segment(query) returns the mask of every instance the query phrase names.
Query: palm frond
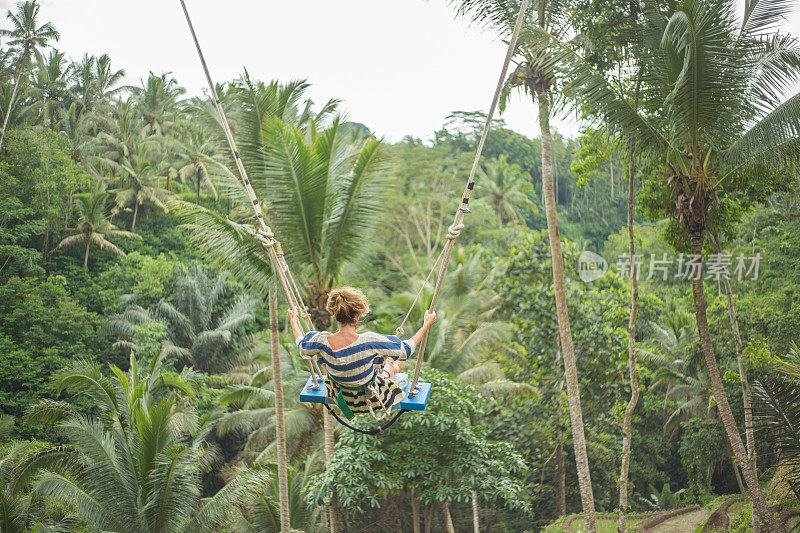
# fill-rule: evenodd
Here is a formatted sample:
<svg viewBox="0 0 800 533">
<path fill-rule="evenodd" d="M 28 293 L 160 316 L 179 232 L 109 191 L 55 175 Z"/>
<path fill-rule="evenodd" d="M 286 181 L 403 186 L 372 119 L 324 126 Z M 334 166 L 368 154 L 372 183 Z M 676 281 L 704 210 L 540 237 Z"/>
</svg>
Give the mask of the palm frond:
<svg viewBox="0 0 800 533">
<path fill-rule="evenodd" d="M 775 28 L 779 25 L 784 23 L 793 10 L 796 9 L 796 2 L 789 0 L 745 0 L 744 7 L 744 14 L 741 29 L 741 36 L 746 37 L 757 36 Z"/>
<path fill-rule="evenodd" d="M 215 532 L 233 521 L 235 517 L 236 503 L 249 500 L 264 486 L 268 483 L 276 466 L 262 464 L 250 469 L 241 471 L 210 499 L 204 501 L 202 508 L 187 524 L 184 530 L 201 533 L 206 532 Z"/>
<path fill-rule="evenodd" d="M 388 157 L 382 143 L 374 139 L 366 139 L 363 144 L 354 146 L 354 162 L 348 156 L 332 167 L 329 178 L 328 193 L 328 202 L 321 244 L 325 258 L 324 272 L 339 272 L 344 262 L 356 262 L 367 247 L 366 244 L 373 234 L 379 222 L 380 214 L 385 211 L 386 199 L 391 191 L 387 171 Z M 335 152 L 325 151 L 333 157 Z M 329 160 L 329 169 L 333 162 Z"/>
<path fill-rule="evenodd" d="M 751 128 L 724 152 L 724 157 L 736 165 L 747 162 L 766 164 L 771 167 L 775 168 L 797 160 L 800 155 L 800 92 L 776 108 Z"/>
<path fill-rule="evenodd" d="M 15 423 L 15 417 L 11 415 L 2 414 L 4 415 L 0 415 L 0 440 L 4 439 L 8 435 L 9 435 L 13 428 Z"/>
<path fill-rule="evenodd" d="M 34 490 L 38 493 L 52 498 L 58 501 L 70 502 L 75 511 L 82 520 L 104 530 L 115 531 L 126 531 L 126 524 L 117 519 L 111 509 L 107 508 L 104 500 L 86 492 L 73 481 L 62 475 L 50 472 L 44 472 L 34 485 Z"/>
<path fill-rule="evenodd" d="M 766 378 L 754 382 L 753 393 L 754 406 L 753 413 L 753 424 L 755 428 L 768 434 L 770 441 L 774 447 L 781 450 L 783 456 L 787 459 L 794 460 L 800 458 L 800 384 L 771 378 Z"/>
<path fill-rule="evenodd" d="M 199 246 L 212 262 L 223 267 L 233 274 L 235 278 L 250 290 L 257 291 L 263 298 L 267 294 L 272 282 L 272 273 L 269 255 L 251 226 L 239 224 L 223 216 L 223 215 L 189 203 L 175 200 L 169 203 L 170 208 L 182 221 L 191 234 L 191 242 Z"/>
<path fill-rule="evenodd" d="M 27 423 L 45 427 L 50 427 L 72 416 L 74 416 L 75 412 L 72 406 L 66 402 L 51 400 L 47 399 L 28 407 L 24 417 Z"/>
</svg>

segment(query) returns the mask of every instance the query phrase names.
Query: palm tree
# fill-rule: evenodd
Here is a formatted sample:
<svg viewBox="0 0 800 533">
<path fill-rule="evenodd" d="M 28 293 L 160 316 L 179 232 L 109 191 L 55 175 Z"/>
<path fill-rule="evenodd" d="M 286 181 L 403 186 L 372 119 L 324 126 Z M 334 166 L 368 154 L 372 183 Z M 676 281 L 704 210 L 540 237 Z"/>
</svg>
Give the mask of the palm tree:
<svg viewBox="0 0 800 533">
<path fill-rule="evenodd" d="M 70 87 L 73 75 L 72 65 L 67 62 L 63 53 L 54 48 L 46 58 L 37 50 L 35 54 L 37 61 L 30 85 L 30 95 L 38 110 L 38 123 L 54 129 L 62 111 L 68 108 L 74 98 Z"/>
<path fill-rule="evenodd" d="M 205 185 L 217 198 L 217 192 L 212 177 L 221 172 L 222 163 L 220 159 L 220 152 L 217 145 L 213 139 L 209 138 L 201 128 L 190 127 L 184 132 L 182 140 L 178 141 L 179 153 L 177 165 L 177 173 L 182 182 L 193 182 L 196 194 L 195 203 L 199 206 L 201 186 Z"/>
<path fill-rule="evenodd" d="M 506 155 L 501 155 L 495 160 L 484 165 L 478 183 L 478 190 L 486 195 L 494 208 L 499 227 L 505 220 L 510 220 L 515 223 L 521 220 L 524 225 L 524 218 L 520 212 L 521 207 L 535 212 L 535 205 L 528 196 L 528 192 L 534 191 L 529 176 L 516 165 L 508 164 Z"/>
<path fill-rule="evenodd" d="M 75 198 L 75 206 L 79 217 L 74 234 L 63 239 L 56 248 L 60 249 L 70 247 L 80 243 L 85 243 L 84 267 L 88 267 L 88 263 L 90 248 L 93 243 L 101 249 L 106 250 L 123 257 L 127 254 L 107 239 L 112 238 L 142 238 L 137 234 L 119 229 L 110 222 L 110 216 L 106 208 L 108 195 L 104 182 L 98 181 L 94 186 L 88 198 Z"/>
<path fill-rule="evenodd" d="M 162 300 L 151 310 L 146 309 L 136 303 L 137 297 L 132 294 L 124 295 L 119 299 L 124 311 L 109 317 L 106 326 L 117 339 L 113 347 L 127 353 L 138 353 L 142 347 L 135 344 L 134 339 L 137 327 L 143 324 L 160 323 L 165 326 L 166 339 L 160 349 L 161 353 L 172 366 L 177 367 L 190 365 L 197 370 L 206 372 L 219 371 L 236 366 L 241 358 L 248 357 L 251 341 L 242 329 L 253 321 L 256 301 L 248 296 L 239 297 L 227 306 L 222 305 L 229 296 L 228 278 L 224 273 L 210 279 L 206 270 L 198 263 L 188 266 L 176 266 L 172 298 L 170 302 Z"/>
<path fill-rule="evenodd" d="M 318 114 L 303 113 L 297 106 L 305 86 L 304 82 L 293 82 L 287 85 L 254 83 L 246 77 L 238 93 L 245 110 L 236 117 L 242 155 L 254 188 L 267 202 L 265 211 L 269 217 L 280 222 L 275 228 L 289 262 L 294 265 L 303 265 L 302 278 L 314 325 L 319 329 L 327 328 L 330 319 L 324 308 L 328 293 L 334 286 L 346 266 L 355 264 L 369 250 L 370 239 L 383 208 L 389 185 L 385 172 L 387 157 L 382 142 L 370 136 L 356 132 L 338 117 L 322 129 L 319 123 L 336 105 L 336 101 L 329 101 Z M 236 275 L 242 282 L 266 295 L 271 285 L 271 267 L 262 244 L 249 227 L 240 225 L 197 206 L 175 203 L 175 209 L 182 216 L 202 247 Z M 333 433 L 329 415 L 323 411 L 326 440 L 326 458 L 333 454 Z M 247 198 L 240 181 L 230 180 L 229 188 L 237 199 Z M 338 515 L 333 504 L 331 513 L 332 531 L 337 529 Z M 299 122 L 286 122 L 295 117 Z"/>
<path fill-rule="evenodd" d="M 68 108 L 59 110 L 59 132 L 69 140 L 70 150 L 70 156 L 73 161 L 82 165 L 91 175 L 98 175 L 96 166 L 98 161 L 97 152 L 99 145 L 92 131 L 96 124 L 95 118 L 92 114 L 78 112 L 77 103 L 73 102 Z"/>
<path fill-rule="evenodd" d="M 37 27 L 37 19 L 40 6 L 36 0 L 26 0 L 28 1 L 17 3 L 17 13 L 8 12 L 7 19 L 11 21 L 12 26 L 11 30 L 0 29 L 0 36 L 6 36 L 10 37 L 8 44 L 17 51 L 16 68 L 13 91 L 9 99 L 0 136 L 0 151 L 4 141 L 6 130 L 19 87 L 22 75 L 27 67 L 33 52 L 38 48 L 44 48 L 50 40 L 59 40 L 59 34 L 53 25 L 49 22 Z"/>
<path fill-rule="evenodd" d="M 82 361 L 76 362 L 56 376 L 54 390 L 89 397 L 99 414 L 90 418 L 80 414 L 66 402 L 46 401 L 31 409 L 26 418 L 34 423 L 57 423 L 57 429 L 72 445 L 68 454 L 56 449 L 52 453 L 61 453 L 33 484 L 35 492 L 71 509 L 80 520 L 93 527 L 121 533 L 218 531 L 237 519 L 237 504 L 248 501 L 269 479 L 266 471 L 249 470 L 239 472 L 231 482 L 209 499 L 201 500 L 200 479 L 203 466 L 208 460 L 207 441 L 214 425 L 214 415 L 201 419 L 186 406 L 195 380 L 191 372 L 169 373 L 161 367 L 162 356 L 155 356 L 144 369 L 132 355 L 128 373 L 111 364 L 112 378 L 105 376 L 99 365 Z"/>
<path fill-rule="evenodd" d="M 132 149 L 119 165 L 122 175 L 121 179 L 117 180 L 119 184 L 113 191 L 118 210 L 126 208 L 132 209 L 133 214 L 131 224 L 131 230 L 135 229 L 139 208 L 147 202 L 167 212 L 166 204 L 168 192 L 159 187 L 160 175 L 158 166 L 154 161 L 154 151 L 152 143 L 133 140 L 132 146 L 121 145 L 125 150 Z"/>
<path fill-rule="evenodd" d="M 743 344 L 739 328 L 729 276 L 723 275 L 721 280 L 725 291 L 727 308 L 737 356 L 737 362 L 740 385 L 742 392 L 745 434 L 745 441 L 748 457 L 752 464 L 756 477 L 758 474 L 758 468 L 755 459 L 755 450 L 754 429 L 752 421 L 752 393 L 743 356 Z M 722 249 L 718 235 L 712 235 L 711 240 L 715 254 L 723 254 Z M 757 515 L 753 514 L 752 519 L 752 526 L 755 533 L 759 533 L 760 528 Z"/>
<path fill-rule="evenodd" d="M 99 174 L 96 164 L 99 159 L 96 152 L 98 147 L 97 138 L 92 133 L 95 123 L 94 116 L 89 114 L 77 114 L 77 103 L 73 102 L 68 109 L 60 109 L 58 122 L 61 134 L 68 139 L 70 156 L 74 162 L 81 164 L 88 173 L 98 178 Z M 68 197 L 69 205 L 65 218 L 64 230 L 67 229 L 72 216 L 73 190 L 70 186 Z"/>
<path fill-rule="evenodd" d="M 237 382 L 221 400 L 222 405 L 228 405 L 235 408 L 220 418 L 217 429 L 221 436 L 236 431 L 247 435 L 243 458 L 249 462 L 260 462 L 266 457 L 277 456 L 277 407 L 274 402 L 277 383 L 271 359 L 271 337 L 258 339 L 247 363 L 233 370 L 230 374 Z M 320 410 L 314 406 L 299 401 L 298 393 L 305 384 L 308 376 L 307 369 L 298 358 L 292 355 L 293 339 L 279 337 L 282 387 L 286 401 L 284 414 L 287 454 L 288 458 L 297 459 L 304 451 L 317 451 L 322 443 L 319 437 L 322 428 Z"/>
<path fill-rule="evenodd" d="M 679 325 L 677 328 L 655 324 L 652 326 L 654 333 L 653 349 L 649 350 L 645 347 L 639 350 L 645 361 L 655 368 L 655 372 L 652 378 L 652 384 L 649 391 L 653 391 L 661 387 L 665 387 L 664 408 L 664 416 L 666 416 L 672 386 L 686 366 L 691 356 L 691 352 L 697 343 L 697 336 L 695 328 L 685 325 Z"/>
<path fill-rule="evenodd" d="M 33 442 L 14 441 L 0 449 L 0 531 L 7 533 L 20 533 L 32 531 L 44 531 L 44 524 L 37 519 L 45 514 L 47 505 L 39 495 L 30 492 L 31 483 L 42 467 L 52 463 L 51 459 L 40 454 L 40 446 Z M 5 428 L 8 432 L 13 425 L 13 418 L 0 416 L 0 439 Z"/>
<path fill-rule="evenodd" d="M 125 88 L 121 86 L 117 86 L 125 76 L 125 71 L 121 69 L 116 70 L 112 68 L 110 57 L 106 54 L 97 57 L 86 54 L 81 61 L 74 64 L 73 68 L 75 83 L 73 90 L 79 104 L 79 114 L 85 113 L 93 113 L 104 110 L 108 105 L 111 99 Z"/>
<path fill-rule="evenodd" d="M 300 463 L 295 464 L 288 472 L 288 507 L 290 511 L 291 525 L 282 529 L 280 509 L 278 503 L 280 499 L 277 476 L 271 480 L 250 506 L 248 520 L 238 522 L 236 531 L 244 533 L 276 533 L 288 531 L 302 531 L 306 533 L 315 533 L 323 531 L 319 524 L 319 508 L 315 506 L 309 506 L 305 499 L 305 488 L 311 478 L 319 472 L 320 462 L 316 455 L 312 455 Z"/>
<path fill-rule="evenodd" d="M 509 326 L 498 320 L 496 315 L 501 302 L 490 286 L 496 271 L 486 271 L 483 266 L 484 257 L 480 250 L 455 248 L 451 257 L 451 267 L 442 287 L 436 328 L 429 333 L 426 351 L 426 364 L 434 368 L 457 375 L 461 374 L 484 364 L 491 351 L 505 349 L 510 336 Z M 412 303 L 417 291 L 411 292 L 396 292 L 378 303 L 374 311 L 378 318 L 368 326 L 378 331 L 393 331 Z M 419 302 L 409 314 L 409 323 L 421 323 L 424 310 L 428 309 L 432 296 L 433 287 L 426 287 L 422 292 Z M 420 286 L 424 280 L 410 280 L 412 288 Z M 503 379 L 492 372 L 492 376 L 497 379 Z M 475 374 L 471 379 L 478 378 L 479 374 Z"/>
<path fill-rule="evenodd" d="M 237 342 L 242 336 L 242 329 L 254 320 L 256 300 L 248 296 L 242 296 L 226 307 L 222 307 L 222 300 L 229 294 L 228 277 L 221 273 L 214 279 L 209 278 L 205 269 L 198 263 L 188 267 L 179 266 L 175 278 L 172 303 L 162 300 L 157 307 L 158 316 L 167 324 L 168 338 L 162 349 L 165 356 L 182 364 L 191 364 L 195 369 L 205 372 L 217 372 L 233 364 L 232 358 L 238 346 Z"/>
<path fill-rule="evenodd" d="M 587 531 L 593 533 L 596 529 L 595 507 L 585 437 L 576 362 L 567 306 L 562 248 L 557 219 L 557 206 L 554 189 L 554 174 L 550 116 L 551 90 L 555 81 L 550 70 L 546 69 L 547 62 L 540 47 L 526 46 L 522 39 L 517 53 L 520 58 L 516 69 L 509 77 L 506 88 L 519 87 L 532 96 L 538 107 L 542 149 L 542 189 L 552 261 L 554 292 L 561 350 L 564 363 L 574 450 L 583 510 Z M 475 20 L 493 24 L 502 32 L 509 32 L 513 26 L 516 14 L 520 8 L 520 2 L 513 0 L 453 0 L 459 7 L 459 12 L 470 16 Z M 560 11 L 558 7 L 550 8 L 547 0 L 539 0 L 535 14 L 528 27 L 546 34 L 555 30 L 553 11 Z"/>
<path fill-rule="evenodd" d="M 361 137 L 349 143 L 343 137 L 350 134 L 339 118 L 322 131 L 306 131 L 268 115 L 264 120 L 263 149 L 267 154 L 267 174 L 251 176 L 253 183 L 268 183 L 270 192 L 266 212 L 278 222 L 275 228 L 290 264 L 301 265 L 303 284 L 315 327 L 322 329 L 328 327 L 330 319 L 325 307 L 328 293 L 338 281 L 346 266 L 356 264 L 373 242 L 370 238 L 377 226 L 389 185 L 385 171 L 386 157 L 382 142 L 370 137 Z M 266 294 L 270 286 L 271 271 L 261 243 L 252 230 L 191 204 L 173 202 L 174 209 L 186 222 L 196 241 L 242 281 Z M 255 151 L 249 160 L 256 161 L 263 156 Z M 245 195 L 239 186 L 238 196 Z"/>
<path fill-rule="evenodd" d="M 145 123 L 136 109 L 133 98 L 117 101 L 113 108 L 113 113 L 106 128 L 97 135 L 104 148 L 102 152 L 104 166 L 117 169 L 128 159 L 133 155 L 137 148 L 147 137 Z"/>
<path fill-rule="evenodd" d="M 147 135 L 163 136 L 170 132 L 176 122 L 181 103 L 180 96 L 185 93 L 185 89 L 180 87 L 176 79 L 170 77 L 170 73 L 164 73 L 158 77 L 150 71 L 148 79 L 142 82 L 141 87 L 134 88 L 132 92 L 138 110 L 147 125 Z"/>
<path fill-rule="evenodd" d="M 800 93 L 781 103 L 778 95 L 800 77 L 800 53 L 794 38 L 773 31 L 793 5 L 781 0 L 753 0 L 745 3 L 744 16 L 737 19 L 735 1 L 685 0 L 664 13 L 656 1 L 644 2 L 646 26 L 642 32 L 643 44 L 638 57 L 646 89 L 641 110 L 634 109 L 610 82 L 588 65 L 576 50 L 539 30 L 532 31 L 530 41 L 548 49 L 553 69 L 566 82 L 565 93 L 585 108 L 603 117 L 613 131 L 624 137 L 635 150 L 660 165 L 666 178 L 659 184 L 664 200 L 657 209 L 671 217 L 670 234 L 677 236 L 672 243 L 701 258 L 707 231 L 713 229 L 722 209 L 734 209 L 737 204 L 758 201 L 780 186 L 779 169 L 798 159 L 800 112 Z M 710 380 L 727 436 L 750 490 L 755 514 L 770 530 L 781 530 L 769 511 L 728 402 L 710 336 L 702 276 L 694 276 L 692 288 L 699 337 Z"/>
</svg>

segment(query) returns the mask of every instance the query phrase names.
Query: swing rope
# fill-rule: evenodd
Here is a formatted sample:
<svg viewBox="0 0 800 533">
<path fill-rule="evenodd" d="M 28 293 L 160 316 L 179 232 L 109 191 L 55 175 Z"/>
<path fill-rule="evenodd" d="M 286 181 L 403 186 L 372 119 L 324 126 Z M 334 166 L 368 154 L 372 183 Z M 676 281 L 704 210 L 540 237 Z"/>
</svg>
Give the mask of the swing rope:
<svg viewBox="0 0 800 533">
<path fill-rule="evenodd" d="M 500 98 L 508 70 L 530 1 L 524 0 L 521 4 L 495 91 L 475 154 L 467 183 L 458 208 L 455 214 L 453 224 L 448 229 L 446 237 L 447 241 L 439 257 L 434 264 L 431 273 L 435 270 L 440 259 L 442 260 L 431 301 L 428 310 L 433 312 L 438 301 L 444 279 L 446 275 L 455 241 L 460 235 L 464 227 L 464 216 L 472 211 L 468 208 L 468 203 L 474 188 L 476 175 L 485 141 L 490 131 L 492 120 Z M 427 331 L 418 346 L 416 363 L 409 395 L 412 398 L 419 393 L 418 382 L 428 337 Z M 398 330 L 402 334 L 402 328 L 431 276 L 430 272 Z"/>
<path fill-rule="evenodd" d="M 297 311 L 304 332 L 311 329 L 310 315 L 304 304 L 298 288 L 291 271 L 285 259 L 281 244 L 276 238 L 271 228 L 266 224 L 263 210 L 250 181 L 239 152 L 225 112 L 222 106 L 186 5 L 184 0 L 180 0 L 183 11 L 199 57 L 215 107 L 220 119 L 220 123 L 234 158 L 240 176 L 256 217 L 256 235 L 268 253 L 273 270 L 283 293 L 291 309 Z M 319 388 L 318 376 L 322 375 L 316 362 L 309 358 L 308 363 L 315 387 Z"/>
</svg>

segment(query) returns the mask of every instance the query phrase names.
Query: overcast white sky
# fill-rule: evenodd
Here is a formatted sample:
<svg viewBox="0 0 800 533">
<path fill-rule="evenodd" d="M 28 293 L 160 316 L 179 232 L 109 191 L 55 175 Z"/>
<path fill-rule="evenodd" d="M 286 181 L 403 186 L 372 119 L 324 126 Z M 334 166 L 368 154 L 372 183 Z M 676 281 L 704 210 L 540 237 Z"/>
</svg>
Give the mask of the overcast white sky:
<svg viewBox="0 0 800 533">
<path fill-rule="evenodd" d="M 264 80 L 306 78 L 312 85 L 309 95 L 319 104 L 334 96 L 340 98 L 350 119 L 366 124 L 378 135 L 395 142 L 408 133 L 427 140 L 452 110 L 487 110 L 506 48 L 490 33 L 456 18 L 445 0 L 224 0 L 186 0 L 215 80 L 224 81 L 238 76 L 246 66 L 253 77 Z M 42 20 L 51 20 L 63 36 L 56 46 L 76 60 L 86 52 L 97 55 L 108 52 L 115 66 L 126 70 L 129 83 L 136 83 L 151 70 L 158 74 L 169 71 L 193 94 L 199 94 L 205 83 L 178 0 L 40 0 Z M 529 136 L 538 136 L 537 115 L 531 101 L 517 95 L 503 117 L 512 129 Z M 563 134 L 576 135 L 578 125 L 571 120 L 557 120 L 555 125 Z M 800 8 L 785 27 L 800 35 Z M 0 0 L 0 13 L 5 13 L 15 1 Z"/>
</svg>

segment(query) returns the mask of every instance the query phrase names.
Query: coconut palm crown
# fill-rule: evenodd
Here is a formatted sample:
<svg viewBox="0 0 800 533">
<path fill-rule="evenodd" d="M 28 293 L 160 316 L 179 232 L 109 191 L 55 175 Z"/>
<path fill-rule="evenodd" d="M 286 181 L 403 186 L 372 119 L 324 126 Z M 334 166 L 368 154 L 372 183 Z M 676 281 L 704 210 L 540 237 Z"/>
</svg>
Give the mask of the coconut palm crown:
<svg viewBox="0 0 800 533">
<path fill-rule="evenodd" d="M 124 257 L 126 253 L 108 239 L 113 238 L 125 238 L 142 239 L 139 235 L 132 232 L 121 230 L 111 223 L 109 214 L 106 208 L 108 195 L 104 182 L 98 181 L 95 185 L 90 195 L 86 198 L 75 197 L 75 205 L 78 215 L 78 222 L 73 234 L 65 238 L 59 243 L 58 248 L 65 248 L 73 246 L 79 243 L 85 243 L 84 262 L 84 267 L 88 267 L 89 254 L 91 245 L 94 244 L 101 249 L 109 251 L 116 255 Z"/>
</svg>

